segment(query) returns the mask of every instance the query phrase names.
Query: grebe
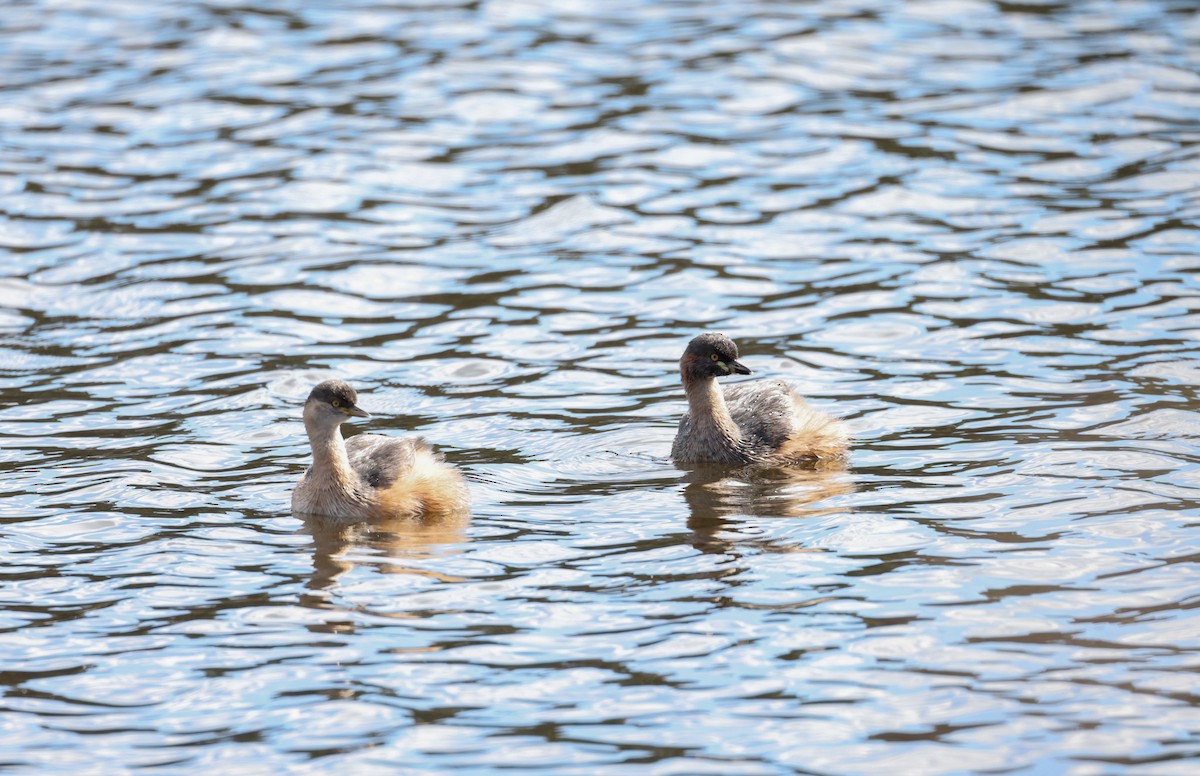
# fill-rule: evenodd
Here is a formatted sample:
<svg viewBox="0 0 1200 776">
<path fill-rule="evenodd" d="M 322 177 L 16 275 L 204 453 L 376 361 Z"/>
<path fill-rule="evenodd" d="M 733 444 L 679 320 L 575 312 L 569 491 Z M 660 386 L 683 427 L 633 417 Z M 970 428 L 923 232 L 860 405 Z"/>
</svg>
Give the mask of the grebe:
<svg viewBox="0 0 1200 776">
<path fill-rule="evenodd" d="M 377 434 L 360 434 L 345 440 L 338 427 L 349 417 L 370 417 L 357 403 L 357 392 L 342 380 L 329 380 L 314 386 L 304 405 L 303 416 L 313 455 L 313 462 L 293 491 L 291 504 L 294 512 L 347 522 L 402 516 L 425 517 L 466 512 L 469 501 L 467 489 L 460 473 L 441 459 L 422 439 L 415 437 L 398 438 Z"/>
<path fill-rule="evenodd" d="M 765 464 L 817 464 L 844 459 L 849 439 L 843 423 L 810 407 L 788 384 L 780 380 L 769 380 L 731 385 L 722 391 L 715 378 L 735 374 L 750 374 L 751 370 L 739 362 L 737 345 L 725 335 L 709 332 L 693 338 L 679 361 L 682 381 L 689 403 L 689 411 L 681 419 L 671 452 L 674 463 Z"/>
</svg>

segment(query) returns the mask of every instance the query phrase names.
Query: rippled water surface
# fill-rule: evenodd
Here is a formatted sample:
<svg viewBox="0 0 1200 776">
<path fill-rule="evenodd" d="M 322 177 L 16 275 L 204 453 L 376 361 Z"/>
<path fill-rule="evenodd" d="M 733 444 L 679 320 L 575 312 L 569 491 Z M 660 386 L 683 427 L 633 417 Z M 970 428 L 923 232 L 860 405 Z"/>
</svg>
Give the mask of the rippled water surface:
<svg viewBox="0 0 1200 776">
<path fill-rule="evenodd" d="M 279 3 L 40 0 L 7 3 L 0 18 L 0 769 L 16 772 L 744 774 L 1195 773 L 1200 757 L 1198 513 L 1200 412 L 1200 20 L 1190 2 L 579 2 Z M 385 524 L 342 533 L 292 517 L 288 494 L 310 457 L 298 410 L 312 383 L 335 374 L 354 382 L 373 418 L 346 432 L 422 433 L 468 474 L 475 510 L 462 524 Z M 734 335 L 756 376 L 781 377 L 853 426 L 856 449 L 846 472 L 682 472 L 667 457 L 683 402 L 675 363 L 689 337 L 707 328 Z"/>
</svg>

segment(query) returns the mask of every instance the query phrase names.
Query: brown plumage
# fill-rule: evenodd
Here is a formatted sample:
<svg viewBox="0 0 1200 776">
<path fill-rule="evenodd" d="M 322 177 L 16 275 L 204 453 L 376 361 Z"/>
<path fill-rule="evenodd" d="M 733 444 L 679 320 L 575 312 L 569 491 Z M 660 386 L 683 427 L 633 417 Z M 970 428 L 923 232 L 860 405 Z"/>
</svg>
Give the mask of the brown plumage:
<svg viewBox="0 0 1200 776">
<path fill-rule="evenodd" d="M 328 380 L 314 387 L 304 406 L 303 417 L 313 453 L 313 462 L 292 493 L 292 510 L 298 514 L 315 515 L 343 522 L 406 516 L 425 517 L 465 512 L 470 502 L 462 474 L 445 462 L 421 438 L 360 434 L 345 441 L 338 427 L 349 417 L 371 417 L 357 406 L 357 394 L 351 386 L 341 380 Z"/>
<path fill-rule="evenodd" d="M 689 411 L 682 419 L 671 451 L 674 463 L 767 464 L 796 464 L 817 465 L 822 462 L 843 460 L 847 450 L 849 436 L 842 422 L 812 408 L 784 381 L 771 380 L 733 385 L 722 390 L 715 378 L 735 374 L 749 374 L 750 370 L 739 362 L 737 345 L 725 335 L 710 332 L 698 336 L 691 341 L 680 360 L 681 377 L 689 403 Z"/>
</svg>

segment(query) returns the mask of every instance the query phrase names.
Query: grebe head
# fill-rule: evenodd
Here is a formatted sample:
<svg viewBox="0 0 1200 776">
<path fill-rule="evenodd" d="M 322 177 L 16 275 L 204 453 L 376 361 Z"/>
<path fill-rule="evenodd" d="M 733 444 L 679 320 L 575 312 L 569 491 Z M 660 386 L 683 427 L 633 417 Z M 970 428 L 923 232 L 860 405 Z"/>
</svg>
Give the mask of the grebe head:
<svg viewBox="0 0 1200 776">
<path fill-rule="evenodd" d="M 680 360 L 680 367 L 685 379 L 701 379 L 726 376 L 730 374 L 750 374 L 751 370 L 739 362 L 737 345 L 728 337 L 719 333 L 707 332 L 692 339 Z"/>
<path fill-rule="evenodd" d="M 314 387 L 307 398 L 304 408 L 304 416 L 306 424 L 331 425 L 339 425 L 349 417 L 370 417 L 369 413 L 357 406 L 357 393 L 349 384 L 340 380 L 327 380 Z"/>
</svg>

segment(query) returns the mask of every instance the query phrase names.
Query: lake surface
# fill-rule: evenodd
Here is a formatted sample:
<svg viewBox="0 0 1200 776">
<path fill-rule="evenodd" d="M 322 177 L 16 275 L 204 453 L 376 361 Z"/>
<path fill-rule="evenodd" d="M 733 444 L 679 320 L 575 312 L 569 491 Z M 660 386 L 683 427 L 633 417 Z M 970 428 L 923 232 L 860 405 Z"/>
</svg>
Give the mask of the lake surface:
<svg viewBox="0 0 1200 776">
<path fill-rule="evenodd" d="M 1191 2 L 582 2 L 276 3 L 41 0 L 7 3 L 0 20 L 0 769 L 14 773 L 1095 774 L 1193 774 L 1200 765 L 1200 557 L 1196 540 L 1200 510 L 1200 21 Z M 298 412 L 311 385 L 333 375 L 352 381 L 373 418 L 345 430 L 423 434 L 469 476 L 475 510 L 462 524 L 387 524 L 339 533 L 291 516 L 288 494 L 310 458 Z M 782 378 L 853 426 L 856 448 L 845 472 L 682 472 L 667 457 L 683 401 L 675 363 L 689 338 L 709 328 L 734 336 L 755 376 Z"/>
</svg>

